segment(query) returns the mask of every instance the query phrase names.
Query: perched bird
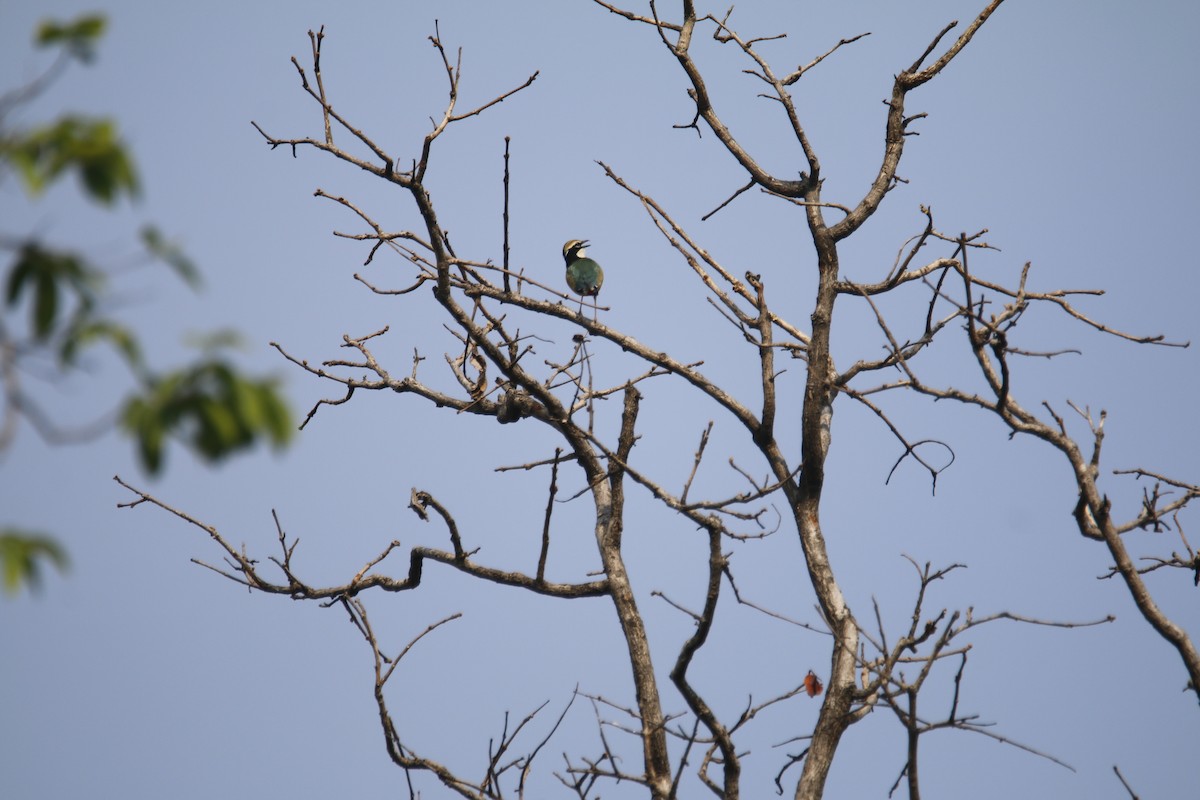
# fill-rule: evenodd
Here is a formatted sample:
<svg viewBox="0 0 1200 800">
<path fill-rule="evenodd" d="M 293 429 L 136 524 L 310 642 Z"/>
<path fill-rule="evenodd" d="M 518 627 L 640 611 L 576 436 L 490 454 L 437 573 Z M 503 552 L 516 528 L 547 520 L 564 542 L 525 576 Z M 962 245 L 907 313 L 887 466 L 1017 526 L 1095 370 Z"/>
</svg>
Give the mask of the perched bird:
<svg viewBox="0 0 1200 800">
<path fill-rule="evenodd" d="M 566 265 L 566 281 L 571 290 L 581 296 L 580 308 L 582 312 L 582 297 L 597 297 L 604 280 L 603 270 L 597 262 L 585 255 L 588 241 L 574 239 L 566 242 L 563 247 L 563 254 Z"/>
</svg>

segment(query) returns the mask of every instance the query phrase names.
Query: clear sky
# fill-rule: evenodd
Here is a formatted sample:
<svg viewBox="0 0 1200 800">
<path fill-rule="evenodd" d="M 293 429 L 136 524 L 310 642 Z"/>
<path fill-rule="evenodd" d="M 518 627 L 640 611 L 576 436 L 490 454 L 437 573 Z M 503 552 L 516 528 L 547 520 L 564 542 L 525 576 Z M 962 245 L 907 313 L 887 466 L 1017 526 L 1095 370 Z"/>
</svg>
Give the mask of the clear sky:
<svg viewBox="0 0 1200 800">
<path fill-rule="evenodd" d="M 435 202 L 461 256 L 499 260 L 503 136 L 512 136 L 513 262 L 552 285 L 561 280 L 561 242 L 586 237 L 606 269 L 605 318 L 740 389 L 748 349 L 707 305 L 636 203 L 603 176 L 597 158 L 655 197 L 736 273 L 761 272 L 783 312 L 806 329 L 814 258 L 797 209 L 749 194 L 705 224 L 698 220 L 746 181 L 713 139 L 670 127 L 690 120 L 684 77 L 653 34 L 582 0 L 511 3 L 342 2 L 78 3 L 0 4 L 0 74 L 7 89 L 44 65 L 27 43 L 38 19 L 102 10 L 111 21 L 95 67 L 74 70 L 19 121 L 32 124 L 67 109 L 116 116 L 140 164 L 144 202 L 112 213 L 87 208 L 64 186 L 31 206 L 11 182 L 0 187 L 0 225 L 77 245 L 120 272 L 121 299 L 161 365 L 184 356 L 186 334 L 227 326 L 244 332 L 243 365 L 284 375 L 298 416 L 338 390 L 288 366 L 267 342 L 314 361 L 345 356 L 340 337 L 392 327 L 380 350 L 403 375 L 417 346 L 433 381 L 452 342 L 424 300 L 373 297 L 352 274 L 399 286 L 407 273 L 396 258 L 362 269 L 366 248 L 330 234 L 360 231 L 356 218 L 311 194 L 318 188 L 364 203 L 396 230 L 417 225 L 408 198 L 314 152 L 269 151 L 249 121 L 280 137 L 320 135 L 318 107 L 302 93 L 290 56 L 308 66 L 308 30 L 326 25 L 323 71 L 332 103 L 391 152 L 410 159 L 445 100 L 444 75 L 428 34 L 463 50 L 463 107 L 471 107 L 541 71 L 534 86 L 439 140 L 429 177 Z M 260 451 L 210 471 L 176 447 L 161 480 L 140 475 L 129 443 L 112 434 L 87 447 L 47 449 L 27 427 L 0 463 L 0 520 L 54 532 L 69 548 L 74 567 L 38 595 L 0 601 L 0 794 L 7 798 L 404 795 L 403 775 L 388 764 L 371 695 L 370 654 L 341 611 L 249 594 L 188 560 L 219 558 L 203 533 L 151 508 L 119 511 L 118 473 L 267 558 L 276 542 L 271 509 L 301 542 L 295 560 L 311 582 L 343 583 L 392 540 L 444 546 L 443 532 L 406 509 L 414 485 L 455 508 L 467 538 L 489 564 L 529 569 L 536 555 L 548 476 L 491 470 L 549 456 L 555 443 L 533 427 L 459 418 L 409 397 L 358 394 L 349 405 L 323 409 L 282 457 Z M 892 409 L 913 436 L 947 439 L 959 457 L 931 497 L 927 477 L 906 466 L 885 486 L 897 446 L 870 414 L 840 404 L 823 515 L 833 561 L 860 622 L 877 597 L 891 626 L 904 626 L 915 583 L 903 558 L 969 566 L 939 584 L 929 605 L 1081 621 L 1116 615 L 1113 625 L 1075 630 L 985 626 L 974 638 L 963 703 L 1002 734 L 1058 757 L 1077 772 L 976 735 L 948 732 L 927 738 L 923 777 L 930 797 L 1122 797 L 1114 763 L 1143 797 L 1189 797 L 1200 783 L 1200 716 L 1178 659 L 1138 616 L 1099 548 L 1073 531 L 1073 490 L 1064 461 L 1036 442 L 1009 439 L 996 421 L 962 410 L 902 399 Z M 1036 288 L 1106 288 L 1084 310 L 1123 329 L 1200 342 L 1193 232 L 1198 206 L 1196 5 L 1007 1 L 946 74 L 911 95 L 910 110 L 929 112 L 905 151 L 904 184 L 842 254 L 846 277 L 880 278 L 929 205 L 944 232 L 987 230 L 993 253 L 978 265 L 1009 281 L 1028 260 Z M 420 592 L 368 599 L 393 651 L 448 612 L 465 615 L 414 650 L 395 689 L 395 711 L 416 745 L 457 765 L 478 765 L 507 710 L 517 719 L 547 699 L 556 714 L 575 687 L 632 705 L 614 614 L 603 602 L 561 603 L 472 582 L 431 565 Z M 748 35 L 790 34 L 761 48 L 782 69 L 805 63 L 843 37 L 870 31 L 801 81 L 799 107 L 824 164 L 826 199 L 854 204 L 876 170 L 889 84 L 949 19 L 971 20 L 983 0 L 759 3 L 740 4 L 730 22 Z M 1030 349 L 1080 348 L 1083 354 L 1021 366 L 1019 393 L 1026 402 L 1109 410 L 1106 463 L 1200 480 L 1196 402 L 1199 350 L 1138 347 L 1099 336 L 1043 310 L 1020 325 Z M 824 638 L 732 609 L 696 670 L 729 713 L 828 667 Z M 631 567 L 663 672 L 691 624 L 650 592 L 695 606 L 701 596 L 703 545 L 692 530 L 636 495 L 626 533 Z M 666 382 L 647 389 L 639 457 L 670 486 L 683 484 L 703 424 L 716 418 L 712 461 L 698 480 L 715 493 L 736 485 L 728 456 L 760 472 L 730 419 Z M 704 41 L 697 52 L 730 127 L 779 175 L 802 169 L 779 116 L 734 54 Z M 756 545 L 730 545 L 742 589 L 781 613 L 818 623 L 791 530 Z M 885 797 L 903 762 L 902 730 L 884 709 L 850 731 L 831 777 L 830 796 Z M 818 704 L 796 702 L 760 720 L 748 743 L 746 795 L 765 796 L 789 746 L 774 746 L 812 728 Z M 44 399 L 63 419 L 85 420 L 113 406 L 126 385 L 118 368 L 98 357 L 89 373 L 44 386 Z M 201 296 L 130 260 L 135 230 L 146 220 L 177 236 L 206 275 Z M 587 512 L 581 501 L 560 508 L 552 567 L 565 581 L 596 567 Z M 1158 575 L 1150 585 L 1175 620 L 1200 637 L 1200 593 L 1183 574 Z M 881 353 L 883 342 L 869 315 L 848 305 L 834 348 L 840 364 Z M 541 767 L 561 769 L 560 751 L 595 752 L 593 711 L 580 703 Z M 1135 513 L 1141 486 L 1112 476 L 1104 484 L 1121 517 Z M 569 352 L 570 329 L 550 329 L 537 357 L 553 361 Z M 619 382 L 627 363 L 597 347 L 598 375 Z M 1181 548 L 1168 534 L 1133 546 L 1137 555 Z M 797 399 L 798 366 L 780 381 Z M 565 495 L 581 489 L 579 475 L 563 475 Z M 598 423 L 613 431 L 616 403 Z"/>
</svg>

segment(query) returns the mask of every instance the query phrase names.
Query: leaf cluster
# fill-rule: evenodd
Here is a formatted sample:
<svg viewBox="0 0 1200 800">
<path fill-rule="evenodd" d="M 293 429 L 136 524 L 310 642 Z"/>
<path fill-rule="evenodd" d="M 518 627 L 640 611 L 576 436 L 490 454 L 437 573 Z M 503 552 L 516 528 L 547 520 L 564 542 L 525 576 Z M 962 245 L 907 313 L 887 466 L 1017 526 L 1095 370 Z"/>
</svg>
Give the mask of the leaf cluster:
<svg viewBox="0 0 1200 800">
<path fill-rule="evenodd" d="M 40 47 L 60 46 L 66 54 L 88 64 L 95 58 L 95 48 L 106 29 L 107 23 L 106 18 L 98 14 L 86 14 L 70 22 L 61 22 L 54 20 L 43 21 L 36 30 L 34 40 L 36 45 Z"/>
<path fill-rule="evenodd" d="M 69 562 L 66 552 L 54 539 L 42 533 L 26 531 L 13 528 L 0 528 L 0 584 L 6 594 L 15 594 L 24 584 L 35 590 L 41 585 L 41 560 L 49 561 L 60 570 L 65 570 Z"/>
<path fill-rule="evenodd" d="M 280 448 L 292 437 L 291 415 L 277 379 L 246 374 L 220 353 L 236 341 L 236 335 L 215 334 L 199 356 L 182 365 L 156 372 L 146 361 L 140 335 L 113 310 L 110 272 L 85 252 L 51 242 L 41 235 L 14 235 L 0 229 L 0 292 L 0 454 L 10 445 L 21 420 L 28 422 L 47 443 L 78 442 L 115 427 L 133 440 L 141 463 L 150 474 L 163 471 L 166 443 L 172 438 L 185 444 L 204 461 L 212 464 L 263 441 Z M 113 119 L 66 112 L 47 122 L 24 127 L 9 124 L 17 112 L 45 92 L 71 62 L 92 63 L 107 22 L 102 15 L 86 15 L 69 22 L 45 21 L 35 30 L 34 45 L 59 51 L 53 63 L 34 80 L 0 95 L 0 182 L 13 175 L 31 202 L 68 177 L 76 175 L 81 196 L 98 207 L 112 208 L 123 199 L 138 201 L 140 186 L 135 162 Z M 109 345 L 129 370 L 134 386 L 116 410 L 99 414 L 99 421 L 79 429 L 61 425 L 42 412 L 36 398 L 25 389 L 25 364 L 50 362 L 58 374 L 73 372 L 91 347 Z M 66 562 L 65 550 L 47 535 L 0 527 L 0 572 L 6 592 L 37 584 L 40 560 L 62 567 Z M 146 258 L 164 264 L 193 289 L 200 285 L 199 271 L 182 250 L 149 224 L 139 234 Z"/>
<path fill-rule="evenodd" d="M 181 438 L 198 455 L 208 462 L 216 462 L 233 453 L 250 447 L 265 438 L 277 449 L 287 444 L 293 433 L 289 411 L 275 379 L 245 377 L 230 362 L 213 357 L 150 380 L 143 392 L 130 398 L 121 412 L 121 428 L 135 441 L 141 464 L 151 473 L 162 472 L 165 445 L 169 437 Z"/>
<path fill-rule="evenodd" d="M 139 192 L 139 184 L 132 157 L 119 137 L 116 124 L 112 119 L 68 114 L 51 123 L 24 131 L 12 132 L 0 139 L 0 159 L 16 170 L 28 192 L 35 197 L 41 194 L 64 174 L 77 173 L 83 190 L 89 200 L 105 205 L 114 205 L 124 194 L 135 199 Z"/>
</svg>

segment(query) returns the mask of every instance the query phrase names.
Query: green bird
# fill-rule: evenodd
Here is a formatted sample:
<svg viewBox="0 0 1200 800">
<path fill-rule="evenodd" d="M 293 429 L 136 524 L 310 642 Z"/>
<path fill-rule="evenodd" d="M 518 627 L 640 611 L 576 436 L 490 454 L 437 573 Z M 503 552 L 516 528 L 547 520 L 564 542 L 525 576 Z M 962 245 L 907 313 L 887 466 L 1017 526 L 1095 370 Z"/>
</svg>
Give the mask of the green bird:
<svg viewBox="0 0 1200 800">
<path fill-rule="evenodd" d="M 583 297 L 597 297 L 603 284 L 604 276 L 603 270 L 599 263 L 585 255 L 589 241 L 573 239 L 566 242 L 563 247 L 563 254 L 566 265 L 566 281 L 571 290 L 581 296 L 580 311 L 582 312 Z"/>
</svg>

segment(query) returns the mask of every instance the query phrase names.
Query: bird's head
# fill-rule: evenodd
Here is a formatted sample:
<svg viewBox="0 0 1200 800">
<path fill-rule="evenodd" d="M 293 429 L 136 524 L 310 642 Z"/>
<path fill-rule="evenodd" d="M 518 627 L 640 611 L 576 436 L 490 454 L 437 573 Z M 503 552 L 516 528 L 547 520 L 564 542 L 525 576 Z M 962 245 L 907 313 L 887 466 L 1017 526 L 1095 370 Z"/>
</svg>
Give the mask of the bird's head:
<svg viewBox="0 0 1200 800">
<path fill-rule="evenodd" d="M 563 253 L 565 261 L 569 264 L 576 260 L 585 257 L 585 249 L 589 244 L 588 240 L 583 240 L 573 239 L 566 242 L 563 247 Z"/>
</svg>

